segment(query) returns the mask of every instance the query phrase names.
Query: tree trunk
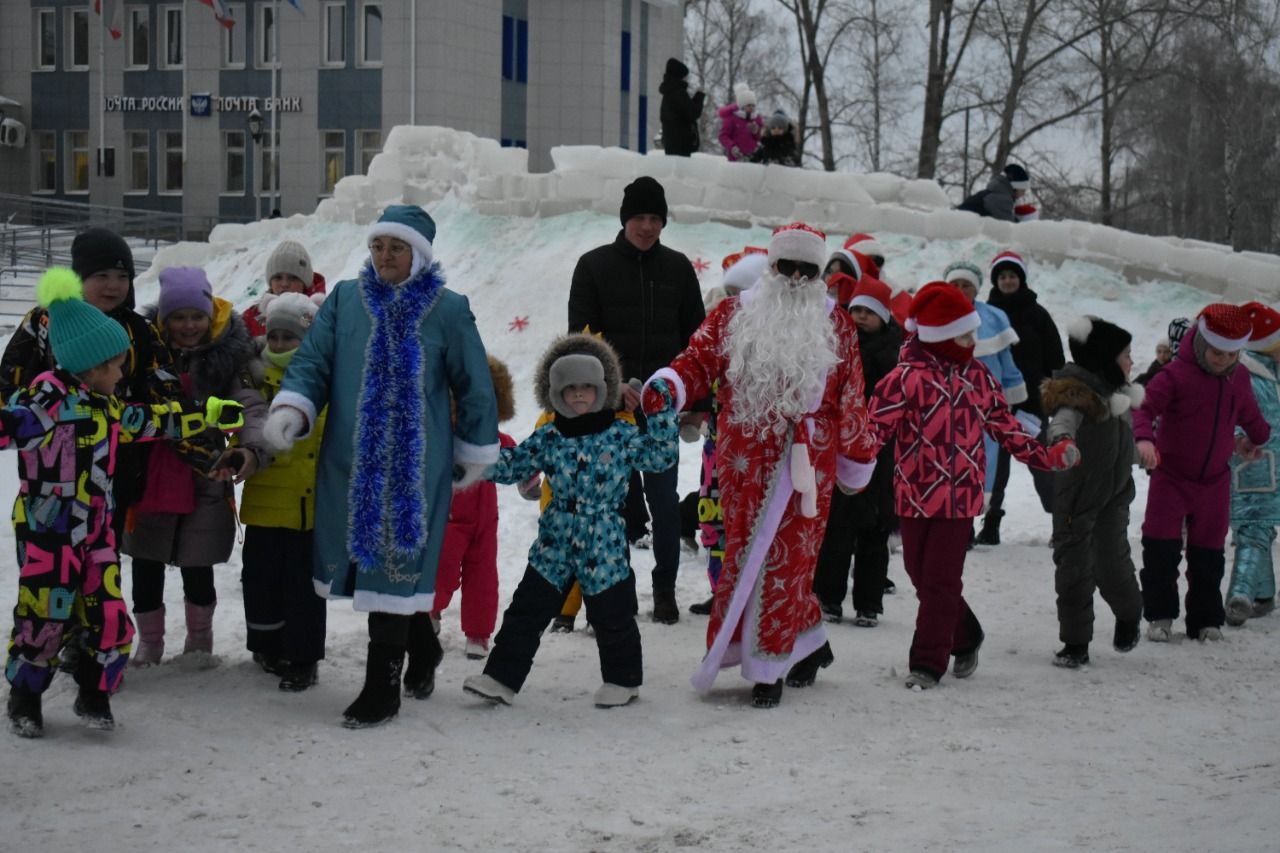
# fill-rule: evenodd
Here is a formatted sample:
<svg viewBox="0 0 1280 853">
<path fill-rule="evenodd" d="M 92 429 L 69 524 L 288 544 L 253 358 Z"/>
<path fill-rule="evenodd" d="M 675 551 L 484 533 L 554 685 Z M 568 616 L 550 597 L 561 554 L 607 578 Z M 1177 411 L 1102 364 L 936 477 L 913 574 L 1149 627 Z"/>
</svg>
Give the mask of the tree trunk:
<svg viewBox="0 0 1280 853">
<path fill-rule="evenodd" d="M 929 42 L 928 65 L 924 99 L 921 136 L 918 156 L 917 177 L 931 179 L 936 176 L 938 153 L 941 143 L 941 132 L 943 123 L 946 89 L 945 76 L 950 28 L 954 0 L 929 0 Z"/>
</svg>

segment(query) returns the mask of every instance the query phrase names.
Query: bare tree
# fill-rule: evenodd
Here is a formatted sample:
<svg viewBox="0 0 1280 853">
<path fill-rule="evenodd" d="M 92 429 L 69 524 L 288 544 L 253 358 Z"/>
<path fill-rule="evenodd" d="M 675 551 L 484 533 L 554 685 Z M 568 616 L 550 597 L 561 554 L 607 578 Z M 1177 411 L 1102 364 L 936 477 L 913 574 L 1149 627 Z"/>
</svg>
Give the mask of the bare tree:
<svg viewBox="0 0 1280 853">
<path fill-rule="evenodd" d="M 946 108 L 947 96 L 955 81 L 966 52 L 974 37 L 978 15 L 987 0 L 971 0 L 967 3 L 950 0 L 929 0 L 929 21 L 928 70 L 925 85 L 921 135 L 917 166 L 917 178 L 936 178 L 943 123 L 947 117 Z M 959 29 L 959 40 L 952 54 L 952 36 L 955 29 Z"/>
<path fill-rule="evenodd" d="M 836 118 L 835 124 L 849 126 L 858 138 L 864 151 L 867 164 L 873 172 L 885 169 L 885 125 L 900 114 L 899 106 L 904 100 L 905 75 L 897 73 L 901 48 L 906 30 L 905 8 L 888 0 L 862 0 L 855 6 L 857 17 L 857 35 L 852 41 L 858 78 L 845 88 L 854 95 L 843 108 L 853 114 L 848 118 Z"/>
</svg>

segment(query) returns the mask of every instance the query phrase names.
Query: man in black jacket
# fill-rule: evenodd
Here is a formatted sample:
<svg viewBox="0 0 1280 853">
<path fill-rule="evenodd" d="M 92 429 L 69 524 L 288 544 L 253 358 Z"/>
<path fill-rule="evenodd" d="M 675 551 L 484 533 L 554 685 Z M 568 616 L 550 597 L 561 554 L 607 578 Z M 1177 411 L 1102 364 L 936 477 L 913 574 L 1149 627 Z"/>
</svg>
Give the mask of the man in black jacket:
<svg viewBox="0 0 1280 853">
<path fill-rule="evenodd" d="M 700 90 L 690 97 L 687 80 L 689 69 L 677 59 L 671 57 L 667 63 L 663 79 L 658 89 L 662 97 L 660 105 L 660 119 L 664 152 L 668 155 L 689 156 L 700 148 L 698 123 L 704 107 L 705 93 Z"/>
<path fill-rule="evenodd" d="M 588 252 L 579 259 L 573 275 L 568 307 L 569 331 L 589 330 L 602 335 L 620 355 L 624 377 L 645 380 L 681 352 L 706 316 L 694 267 L 684 255 L 660 244 L 659 238 L 668 216 L 663 186 L 651 177 L 639 177 L 625 188 L 620 214 L 623 227 L 614 242 Z M 643 475 L 643 488 L 652 518 L 655 565 L 653 576 L 654 620 L 670 625 L 680 619 L 674 591 L 680 552 L 680 524 L 676 465 L 665 472 Z M 622 391 L 630 409 L 638 406 L 639 393 L 625 384 Z"/>
<path fill-rule="evenodd" d="M 1027 170 L 1018 164 L 1011 163 L 1006 166 L 1000 174 L 993 174 L 986 188 L 966 198 L 956 209 L 976 213 L 982 216 L 1013 222 L 1019 221 L 1015 211 L 1016 204 L 1029 190 L 1030 180 Z"/>
</svg>

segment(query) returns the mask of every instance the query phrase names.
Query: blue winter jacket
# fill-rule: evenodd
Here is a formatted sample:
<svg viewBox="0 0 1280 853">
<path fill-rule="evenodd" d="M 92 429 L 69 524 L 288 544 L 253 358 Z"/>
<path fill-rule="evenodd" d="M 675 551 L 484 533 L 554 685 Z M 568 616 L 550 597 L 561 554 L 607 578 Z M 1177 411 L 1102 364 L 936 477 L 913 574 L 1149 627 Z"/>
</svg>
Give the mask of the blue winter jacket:
<svg viewBox="0 0 1280 853">
<path fill-rule="evenodd" d="M 1280 525 L 1280 488 L 1277 481 L 1277 466 L 1280 453 L 1280 399 L 1280 364 L 1266 353 L 1251 352 L 1242 354 L 1240 364 L 1247 369 L 1253 392 L 1264 419 L 1272 426 L 1270 439 L 1263 445 L 1261 458 L 1250 463 L 1237 454 L 1232 456 L 1231 525 L 1236 526 L 1243 524 Z"/>
</svg>

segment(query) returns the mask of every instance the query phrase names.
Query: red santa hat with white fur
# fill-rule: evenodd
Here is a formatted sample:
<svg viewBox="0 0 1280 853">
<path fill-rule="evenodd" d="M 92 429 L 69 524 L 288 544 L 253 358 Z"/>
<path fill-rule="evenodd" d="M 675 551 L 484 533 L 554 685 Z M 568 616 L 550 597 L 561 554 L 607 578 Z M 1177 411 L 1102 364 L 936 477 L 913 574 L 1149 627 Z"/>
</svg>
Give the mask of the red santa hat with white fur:
<svg viewBox="0 0 1280 853">
<path fill-rule="evenodd" d="M 882 281 L 865 274 L 855 287 L 849 307 L 862 307 L 874 312 L 886 324 L 892 316 L 891 305 L 893 295 L 890 287 Z"/>
<path fill-rule="evenodd" d="M 1216 303 L 1208 306 L 1202 310 L 1196 321 L 1197 334 L 1203 337 L 1208 344 L 1225 352 L 1237 352 L 1243 349 L 1249 344 L 1254 328 L 1249 314 L 1243 307 L 1222 303 Z"/>
<path fill-rule="evenodd" d="M 978 313 L 958 289 L 944 282 L 934 281 L 925 285 L 914 297 L 906 323 L 907 330 L 916 333 L 921 341 L 930 343 L 945 341 L 977 330 L 981 323 Z"/>
<path fill-rule="evenodd" d="M 1280 312 L 1270 306 L 1257 302 L 1250 302 L 1241 307 L 1251 319 L 1251 336 L 1246 348 L 1251 351 L 1266 352 L 1280 346 Z"/>
</svg>

